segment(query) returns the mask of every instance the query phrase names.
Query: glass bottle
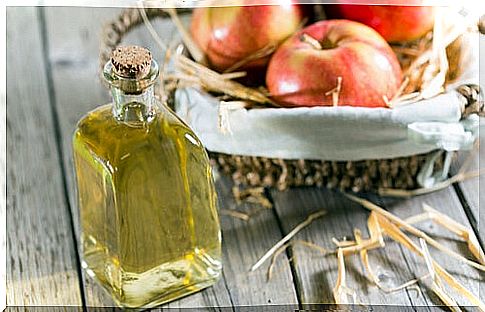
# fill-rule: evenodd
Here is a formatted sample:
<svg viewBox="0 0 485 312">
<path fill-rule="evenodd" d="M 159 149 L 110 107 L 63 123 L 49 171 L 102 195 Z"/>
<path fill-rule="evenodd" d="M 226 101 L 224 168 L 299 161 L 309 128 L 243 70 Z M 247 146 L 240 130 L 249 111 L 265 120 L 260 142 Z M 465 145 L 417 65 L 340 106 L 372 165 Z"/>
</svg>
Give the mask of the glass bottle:
<svg viewBox="0 0 485 312">
<path fill-rule="evenodd" d="M 152 307 L 199 290 L 215 283 L 221 272 L 221 239 L 217 208 L 217 200 L 207 153 L 191 129 L 154 97 L 153 86 L 158 76 L 158 66 L 147 49 L 135 46 L 117 48 L 104 68 L 104 76 L 111 88 L 113 103 L 99 107 L 85 115 L 79 122 L 73 138 L 74 161 L 77 180 L 79 209 L 82 229 L 83 267 L 107 289 L 121 307 Z"/>
</svg>

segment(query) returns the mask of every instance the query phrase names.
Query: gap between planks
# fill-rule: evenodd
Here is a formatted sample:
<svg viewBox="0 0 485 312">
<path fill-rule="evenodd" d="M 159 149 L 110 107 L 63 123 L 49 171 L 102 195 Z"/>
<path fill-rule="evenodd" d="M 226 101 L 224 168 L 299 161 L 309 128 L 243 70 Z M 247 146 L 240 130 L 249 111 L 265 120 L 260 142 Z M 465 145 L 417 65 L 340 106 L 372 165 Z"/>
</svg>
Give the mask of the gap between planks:
<svg viewBox="0 0 485 312">
<path fill-rule="evenodd" d="M 467 198 L 463 189 L 461 188 L 465 185 L 456 183 L 453 184 L 453 188 L 462 206 L 466 216 L 480 245 L 481 250 L 485 252 L 485 247 L 484 242 L 482 238 L 479 226 L 479 222 L 477 222 L 477 218 L 473 214 L 471 206 L 468 202 Z M 477 208 L 480 210 L 480 207 Z"/>
<path fill-rule="evenodd" d="M 78 281 L 80 290 L 82 307 L 83 311 L 87 311 L 84 289 L 84 285 L 82 276 L 81 257 L 79 250 L 78 242 L 76 237 L 75 224 L 68 191 L 65 168 L 63 164 L 64 156 L 62 145 L 61 132 L 59 120 L 59 115 L 57 109 L 55 91 L 52 75 L 52 68 L 49 57 L 49 45 L 45 13 L 45 7 L 37 7 L 36 10 L 39 17 L 38 22 L 41 35 L 42 54 L 46 75 L 46 81 L 48 89 L 48 95 L 51 117 L 53 122 L 56 151 L 58 158 L 58 163 L 62 177 L 63 196 L 66 203 L 66 207 L 69 218 L 69 224 L 71 228 L 71 239 L 74 247 L 78 277 Z"/>
<path fill-rule="evenodd" d="M 301 233 L 303 239 L 307 239 L 320 245 L 329 239 L 323 236 L 344 234 L 346 229 L 350 230 L 345 235 L 351 235 L 351 227 L 363 228 L 364 222 L 361 218 L 368 214 L 363 209 L 345 200 L 336 192 L 303 188 L 290 190 L 287 194 L 281 193 L 273 193 L 277 197 L 275 207 L 285 223 L 284 229 L 290 230 L 294 225 L 294 218 L 301 219 L 311 210 L 325 208 L 333 210 L 336 214 L 329 212 L 326 218 L 321 219 Z M 305 283 L 301 300 L 305 306 L 318 300 L 323 300 L 327 303 L 333 302 L 331 298 L 327 293 L 333 282 L 332 277 L 332 259 L 308 260 L 306 255 L 297 252 L 300 256 L 293 265 L 297 268 L 298 279 Z M 461 206 L 456 195 L 450 188 L 439 192 L 403 201 L 392 202 L 382 198 L 377 198 L 378 203 L 382 206 L 391 211 L 399 210 L 398 215 L 415 214 L 421 212 L 421 203 L 426 202 L 446 212 L 450 212 L 460 222 L 464 222 L 465 225 L 469 224 L 464 212 L 460 212 L 457 206 Z M 391 274 L 402 277 L 409 275 L 418 274 L 420 268 L 419 261 L 398 245 L 390 244 L 386 249 L 375 253 L 376 260 L 384 264 L 389 263 L 383 268 Z M 433 310 L 440 302 L 428 294 L 416 300 L 411 292 L 407 291 L 407 301 L 410 306 Z M 365 296 L 370 295 L 369 304 L 395 303 L 396 297 L 379 294 L 371 290 L 371 286 L 362 289 Z M 465 268 L 466 273 L 471 279 L 465 278 L 464 282 L 473 288 L 475 293 L 481 288 L 483 283 L 476 280 L 478 273 L 469 268 Z M 454 245 L 453 240 L 449 241 L 450 235 L 432 228 L 426 228 L 436 234 L 448 244 Z M 420 287 L 424 294 L 428 293 L 427 289 Z M 304 268 L 305 264 L 313 263 L 310 267 Z M 446 257 L 440 256 L 441 260 L 446 262 Z M 289 204 L 288 201 L 296 202 L 296 205 Z M 311 281 L 315 276 L 318 280 Z M 344 224 L 338 225 L 343 220 Z M 355 276 L 357 282 L 359 277 Z"/>
<path fill-rule="evenodd" d="M 7 216 L 9 224 L 7 239 L 8 264 L 9 270 L 7 276 L 7 304 L 14 306 L 69 305 L 76 307 L 81 306 L 81 301 L 74 250 L 71 241 L 70 221 L 62 191 L 61 173 L 58 167 L 58 156 L 49 104 L 49 97 L 42 48 L 41 35 L 38 12 L 35 7 L 7 7 L 7 37 L 9 45 L 7 51 L 8 72 L 7 89 L 7 135 L 7 156 L 11 161 L 7 171 L 8 178 L 7 193 Z"/>
<path fill-rule="evenodd" d="M 79 8 L 72 9 L 48 8 L 46 14 L 49 38 L 50 56 L 53 67 L 53 77 L 56 89 L 57 109 L 62 117 L 60 121 L 63 141 L 64 161 L 74 218 L 75 214 L 74 184 L 70 154 L 70 134 L 73 130 L 74 124 L 83 114 L 98 105 L 108 101 L 108 91 L 102 87 L 96 76 L 97 64 L 97 55 L 98 47 L 96 38 L 101 28 L 100 24 L 116 17 L 119 11 Z M 220 307 L 238 306 L 276 304 L 291 304 L 296 306 L 297 300 L 289 266 L 285 263 L 284 270 L 269 282 L 266 282 L 266 271 L 261 271 L 248 275 L 248 270 L 253 261 L 281 236 L 271 211 L 263 212 L 247 222 L 222 216 L 221 221 L 224 239 L 224 270 L 223 281 L 218 282 L 214 287 L 161 307 L 170 309 L 200 307 L 211 307 L 216 311 Z M 89 306 L 113 306 L 108 295 L 87 277 L 84 281 L 86 301 Z M 236 205 L 233 199 L 228 197 L 232 184 L 221 182 L 218 187 L 221 203 L 226 207 L 233 207 L 239 209 L 252 209 L 250 204 Z M 137 29 L 125 38 L 124 42 L 150 44 L 145 29 Z M 165 37 L 169 38 L 172 30 L 169 23 L 160 19 L 155 22 Z M 88 17 L 97 21 L 86 25 L 82 22 Z M 152 47 L 156 55 L 158 50 Z"/>
<path fill-rule="evenodd" d="M 304 309 L 302 301 L 302 285 L 298 281 L 297 274 L 297 270 L 293 260 L 296 255 L 294 255 L 293 248 L 291 244 L 285 249 L 286 259 L 284 260 L 288 261 L 290 268 L 293 284 L 295 288 L 296 296 L 299 310 L 303 310 Z M 285 232 L 282 221 L 276 209 L 276 204 L 269 189 L 266 186 L 264 190 L 264 194 L 273 206 L 272 210 L 282 238 L 289 234 Z"/>
</svg>

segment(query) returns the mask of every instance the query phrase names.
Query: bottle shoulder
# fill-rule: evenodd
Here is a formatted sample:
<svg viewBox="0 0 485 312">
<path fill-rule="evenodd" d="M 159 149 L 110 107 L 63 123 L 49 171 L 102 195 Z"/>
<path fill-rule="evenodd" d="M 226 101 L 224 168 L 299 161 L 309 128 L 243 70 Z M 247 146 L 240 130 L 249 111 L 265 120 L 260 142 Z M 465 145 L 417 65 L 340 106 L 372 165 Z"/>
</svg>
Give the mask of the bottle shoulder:
<svg viewBox="0 0 485 312">
<path fill-rule="evenodd" d="M 74 130 L 74 134 L 88 126 L 102 122 L 107 122 L 109 117 L 112 117 L 112 110 L 113 104 L 109 103 L 99 106 L 98 106 L 84 114 L 78 121 Z"/>
<path fill-rule="evenodd" d="M 101 160 L 109 160 L 113 164 L 130 161 L 127 155 L 133 155 L 143 153 L 157 155 L 167 154 L 171 149 L 174 157 L 181 154 L 205 154 L 205 150 L 194 132 L 175 115 L 162 106 L 153 120 L 141 127 L 133 127 L 117 120 L 112 113 L 112 105 L 108 104 L 99 107 L 89 112 L 79 121 L 73 137 L 73 149 L 89 150 L 92 155 Z"/>
<path fill-rule="evenodd" d="M 117 121 L 113 115 L 113 103 L 109 103 L 97 107 L 82 116 L 77 123 L 75 132 L 86 130 L 86 129 L 95 127 L 100 128 L 112 128 L 116 125 L 122 127 L 127 125 L 122 122 Z M 183 130 L 196 136 L 192 129 L 174 112 L 168 107 L 159 103 L 156 110 L 156 115 L 153 122 L 147 123 L 145 128 L 154 128 L 161 125 L 175 127 L 178 131 Z M 137 127 L 131 127 L 132 129 Z"/>
</svg>

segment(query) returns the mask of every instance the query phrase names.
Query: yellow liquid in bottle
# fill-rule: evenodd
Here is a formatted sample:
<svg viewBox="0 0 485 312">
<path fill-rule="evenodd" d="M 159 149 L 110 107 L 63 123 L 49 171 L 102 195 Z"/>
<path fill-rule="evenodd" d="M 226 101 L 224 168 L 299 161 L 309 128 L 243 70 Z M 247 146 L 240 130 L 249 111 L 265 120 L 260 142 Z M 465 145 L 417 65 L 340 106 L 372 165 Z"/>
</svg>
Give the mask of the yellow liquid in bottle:
<svg viewBox="0 0 485 312">
<path fill-rule="evenodd" d="M 221 241 L 217 207 L 217 200 L 207 154 L 193 132 L 163 107 L 157 107 L 158 113 L 152 116 L 150 121 L 137 121 L 141 107 L 133 103 L 126 106 L 126 114 L 133 122 L 118 121 L 112 114 L 112 105 L 105 105 L 91 112 L 80 121 L 73 138 L 74 158 L 77 177 L 84 261 L 82 266 L 109 290 L 119 305 L 127 307 L 152 307 L 212 285 L 221 273 Z"/>
</svg>

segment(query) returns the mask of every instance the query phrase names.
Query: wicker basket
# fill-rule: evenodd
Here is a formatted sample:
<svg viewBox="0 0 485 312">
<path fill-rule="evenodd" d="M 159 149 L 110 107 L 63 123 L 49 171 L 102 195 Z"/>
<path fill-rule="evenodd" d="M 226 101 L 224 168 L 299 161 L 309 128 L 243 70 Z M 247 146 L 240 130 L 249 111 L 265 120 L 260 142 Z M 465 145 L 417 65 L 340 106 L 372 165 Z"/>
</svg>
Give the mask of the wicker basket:
<svg viewBox="0 0 485 312">
<path fill-rule="evenodd" d="M 295 160 L 275 159 L 258 157 L 222 154 L 208 151 L 214 166 L 222 172 L 231 176 L 236 185 L 247 186 L 260 186 L 275 187 L 281 190 L 294 186 L 320 186 L 357 192 L 364 191 L 376 191 L 383 188 L 392 188 L 410 190 L 421 187 L 417 181 L 418 174 L 431 155 L 437 155 L 433 170 L 440 170 L 449 154 L 437 151 L 413 156 L 389 159 L 373 159 L 357 161 Z M 107 24 L 103 35 L 100 56 L 101 67 L 108 61 L 111 51 L 122 42 L 123 37 L 133 28 L 143 23 L 143 19 L 138 9 L 126 9 L 115 20 Z M 480 90 L 478 85 L 462 85 L 457 90 L 462 97 L 463 106 L 462 117 L 477 113 L 482 114 L 484 109 L 484 103 L 480 101 Z M 158 9 L 146 9 L 146 16 L 151 19 L 159 17 L 168 18 L 167 14 L 163 11 Z M 185 9 L 177 11 L 181 14 L 188 14 L 190 10 Z"/>
</svg>

